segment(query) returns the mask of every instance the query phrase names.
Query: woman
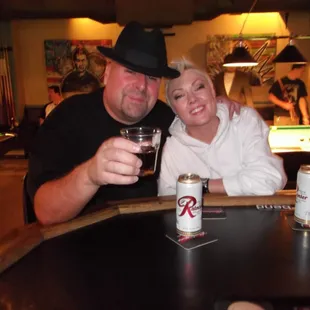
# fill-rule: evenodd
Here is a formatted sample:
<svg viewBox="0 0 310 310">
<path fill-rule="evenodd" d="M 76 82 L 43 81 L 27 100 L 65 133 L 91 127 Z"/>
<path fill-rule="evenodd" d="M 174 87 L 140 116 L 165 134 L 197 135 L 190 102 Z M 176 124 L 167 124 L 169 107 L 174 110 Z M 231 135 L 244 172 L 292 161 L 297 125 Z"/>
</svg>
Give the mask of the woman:
<svg viewBox="0 0 310 310">
<path fill-rule="evenodd" d="M 172 136 L 168 138 L 164 147 L 159 182 L 159 195 L 172 195 L 176 193 L 176 185 L 177 179 L 180 174 L 191 172 L 197 174 L 202 178 L 206 178 L 205 182 L 207 190 L 212 193 L 225 193 L 229 195 L 271 195 L 285 186 L 287 179 L 283 167 L 282 159 L 272 154 L 268 142 L 269 129 L 255 110 L 248 107 L 242 107 L 240 115 L 235 115 L 230 121 L 227 108 L 223 105 L 217 105 L 213 85 L 206 73 L 200 70 L 184 59 L 173 63 L 173 67 L 181 73 L 180 77 L 168 81 L 166 87 L 166 95 L 167 101 L 177 115 L 169 130 Z"/>
</svg>

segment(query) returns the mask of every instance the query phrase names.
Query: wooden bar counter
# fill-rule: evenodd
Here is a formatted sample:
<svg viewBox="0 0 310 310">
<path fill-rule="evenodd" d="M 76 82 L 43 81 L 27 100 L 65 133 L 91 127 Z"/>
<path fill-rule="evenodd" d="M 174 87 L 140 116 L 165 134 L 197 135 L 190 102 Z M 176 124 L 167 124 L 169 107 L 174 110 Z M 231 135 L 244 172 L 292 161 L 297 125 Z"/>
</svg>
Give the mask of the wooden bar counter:
<svg viewBox="0 0 310 310">
<path fill-rule="evenodd" d="M 0 310 L 4 303 L 8 309 L 156 309 L 225 309 L 218 306 L 236 300 L 247 300 L 266 303 L 276 309 L 292 309 L 296 306 L 310 305 L 310 245 L 308 233 L 303 231 L 294 231 L 289 224 L 295 201 L 295 190 L 280 192 L 273 196 L 235 197 L 209 194 L 204 196 L 204 205 L 210 207 L 223 207 L 228 215 L 225 220 L 203 220 L 203 228 L 205 232 L 216 237 L 217 242 L 188 251 L 174 243 L 165 236 L 167 231 L 175 228 L 175 196 L 112 202 L 100 210 L 86 214 L 66 223 L 42 227 L 37 223 L 26 226 L 12 232 L 0 241 Z M 281 207 L 275 209 L 261 210 L 257 205 L 269 206 L 274 205 Z M 291 206 L 285 209 L 280 206 Z"/>
</svg>

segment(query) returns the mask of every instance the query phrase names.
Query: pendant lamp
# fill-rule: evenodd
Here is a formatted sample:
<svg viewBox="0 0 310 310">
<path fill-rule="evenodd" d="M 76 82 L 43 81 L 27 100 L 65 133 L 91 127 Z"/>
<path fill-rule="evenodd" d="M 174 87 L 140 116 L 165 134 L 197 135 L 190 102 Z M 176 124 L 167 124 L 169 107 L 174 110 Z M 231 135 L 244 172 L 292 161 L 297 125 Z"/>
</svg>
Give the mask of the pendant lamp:
<svg viewBox="0 0 310 310">
<path fill-rule="evenodd" d="M 303 64 L 307 63 L 307 60 L 305 58 L 299 51 L 293 43 L 293 41 L 291 38 L 287 46 L 274 58 L 273 62 L 276 63 L 290 63 Z"/>
<path fill-rule="evenodd" d="M 258 63 L 248 51 L 241 40 L 240 40 L 237 45 L 234 49 L 230 57 L 227 57 L 226 60 L 223 65 L 225 67 L 252 67 L 258 65 Z"/>
</svg>

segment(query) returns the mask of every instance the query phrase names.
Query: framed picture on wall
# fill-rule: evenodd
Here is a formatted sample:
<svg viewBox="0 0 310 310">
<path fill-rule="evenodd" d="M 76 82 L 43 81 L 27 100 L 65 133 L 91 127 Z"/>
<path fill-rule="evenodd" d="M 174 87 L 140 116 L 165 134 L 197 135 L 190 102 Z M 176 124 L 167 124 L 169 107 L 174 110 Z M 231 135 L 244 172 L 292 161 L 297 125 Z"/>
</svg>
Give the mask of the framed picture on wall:
<svg viewBox="0 0 310 310">
<path fill-rule="evenodd" d="M 74 94 L 81 93 L 86 93 L 95 90 L 103 85 L 103 79 L 106 66 L 106 58 L 98 51 L 97 46 L 101 46 L 112 47 L 112 40 L 107 39 L 105 40 L 45 40 L 44 43 L 45 56 L 47 79 L 47 86 L 55 85 L 59 87 L 64 98 L 68 97 Z"/>
<path fill-rule="evenodd" d="M 276 39 L 273 39 L 274 34 L 263 34 L 259 35 L 242 35 L 244 45 L 258 63 L 258 65 L 254 67 L 246 67 L 239 69 L 248 73 L 251 77 L 251 85 L 255 86 L 272 85 L 275 78 L 275 67 L 272 61 L 276 54 Z M 207 72 L 212 78 L 223 71 L 223 64 L 224 58 L 227 54 L 231 53 L 240 40 L 239 35 L 228 36 L 224 35 L 214 35 L 212 36 L 207 36 L 206 43 L 206 56 Z"/>
</svg>

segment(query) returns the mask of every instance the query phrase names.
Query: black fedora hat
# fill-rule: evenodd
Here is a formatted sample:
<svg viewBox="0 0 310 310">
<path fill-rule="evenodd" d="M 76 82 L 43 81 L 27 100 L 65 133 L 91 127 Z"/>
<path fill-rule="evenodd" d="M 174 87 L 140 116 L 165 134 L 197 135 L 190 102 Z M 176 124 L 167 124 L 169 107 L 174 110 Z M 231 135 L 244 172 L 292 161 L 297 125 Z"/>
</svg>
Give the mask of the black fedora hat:
<svg viewBox="0 0 310 310">
<path fill-rule="evenodd" d="M 99 46 L 97 48 L 103 55 L 109 58 L 134 71 L 156 77 L 176 78 L 181 74 L 176 70 L 169 67 L 168 68 L 167 61 L 166 47 L 163 33 L 157 28 L 147 32 L 139 22 L 130 22 L 125 27 L 120 34 L 114 47 L 110 48 Z"/>
</svg>

